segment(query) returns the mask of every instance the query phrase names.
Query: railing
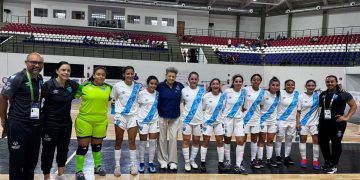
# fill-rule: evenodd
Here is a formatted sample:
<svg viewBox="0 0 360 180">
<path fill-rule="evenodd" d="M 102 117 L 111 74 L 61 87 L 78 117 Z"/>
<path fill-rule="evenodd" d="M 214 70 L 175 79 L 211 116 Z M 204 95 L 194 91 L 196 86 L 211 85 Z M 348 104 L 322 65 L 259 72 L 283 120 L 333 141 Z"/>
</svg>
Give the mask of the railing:
<svg viewBox="0 0 360 180">
<path fill-rule="evenodd" d="M 184 31 L 184 35 L 203 36 L 221 37 L 230 38 L 236 38 L 237 31 L 220 30 L 204 29 L 190 28 L 186 28 Z M 256 39 L 261 34 L 258 32 L 251 32 L 239 31 L 239 37 L 241 38 L 252 39 Z"/>
<path fill-rule="evenodd" d="M 5 15 L 4 22 L 13 23 L 22 23 L 27 24 L 28 22 L 28 16 L 22 16 L 12 15 L 5 13 Z"/>
</svg>

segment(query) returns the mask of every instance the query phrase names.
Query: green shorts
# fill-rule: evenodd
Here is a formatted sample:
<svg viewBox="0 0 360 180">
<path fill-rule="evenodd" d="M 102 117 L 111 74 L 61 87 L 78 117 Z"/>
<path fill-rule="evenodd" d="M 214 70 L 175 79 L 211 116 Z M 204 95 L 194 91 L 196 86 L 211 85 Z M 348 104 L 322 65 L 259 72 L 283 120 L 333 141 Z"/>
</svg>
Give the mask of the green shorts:
<svg viewBox="0 0 360 180">
<path fill-rule="evenodd" d="M 107 119 L 101 122 L 96 122 L 86 121 L 79 118 L 77 118 L 75 122 L 75 128 L 78 139 L 79 138 L 91 137 L 96 138 L 105 138 L 106 136 L 107 128 L 108 124 L 108 120 Z"/>
</svg>

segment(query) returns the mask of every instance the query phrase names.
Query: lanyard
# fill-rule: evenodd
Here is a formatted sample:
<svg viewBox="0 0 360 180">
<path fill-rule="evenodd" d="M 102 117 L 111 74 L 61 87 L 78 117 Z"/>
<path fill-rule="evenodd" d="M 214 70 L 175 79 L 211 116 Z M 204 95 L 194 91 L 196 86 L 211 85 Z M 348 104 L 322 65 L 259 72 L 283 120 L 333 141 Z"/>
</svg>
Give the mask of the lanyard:
<svg viewBox="0 0 360 180">
<path fill-rule="evenodd" d="M 327 109 L 331 109 L 334 99 L 338 98 L 336 97 L 338 96 L 334 93 L 330 101 L 329 108 Z M 325 96 L 323 100 L 323 104 L 325 109 L 326 109 L 325 103 L 326 99 L 326 93 Z"/>
<path fill-rule="evenodd" d="M 29 85 L 30 92 L 31 96 L 31 101 L 34 102 L 34 92 L 32 84 L 32 80 L 30 75 L 28 71 L 27 72 L 27 77 Z M 41 83 L 39 79 L 39 89 L 38 102 L 40 102 L 41 96 Z"/>
</svg>

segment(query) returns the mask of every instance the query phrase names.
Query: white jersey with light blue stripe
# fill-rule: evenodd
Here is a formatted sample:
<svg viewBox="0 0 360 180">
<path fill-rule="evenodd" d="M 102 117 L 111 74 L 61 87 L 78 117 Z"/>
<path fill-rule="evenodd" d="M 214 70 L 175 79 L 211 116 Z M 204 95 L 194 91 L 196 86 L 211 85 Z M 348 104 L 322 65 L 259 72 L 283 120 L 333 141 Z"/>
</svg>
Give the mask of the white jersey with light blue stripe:
<svg viewBox="0 0 360 180">
<path fill-rule="evenodd" d="M 244 113 L 244 118 L 248 112 L 249 114 L 249 111 L 254 102 L 256 101 L 262 90 L 260 87 L 259 90 L 255 91 L 252 87 L 253 86 L 249 86 L 244 88 L 246 91 L 246 93 L 244 107 L 246 110 Z M 259 103 L 254 110 L 253 114 L 247 124 L 247 125 L 252 126 L 259 126 L 260 124 L 260 103 Z"/>
<path fill-rule="evenodd" d="M 115 111 L 116 113 L 120 113 L 123 112 L 130 97 L 134 88 L 135 84 L 134 82 L 129 86 L 123 81 L 121 79 L 121 81 L 115 84 L 112 89 L 111 96 L 110 94 L 111 97 L 116 99 L 115 104 Z M 128 114 L 126 115 L 134 115 L 137 113 L 138 107 L 137 99 L 138 97 L 138 92 L 136 92 L 136 96 L 132 106 Z"/>
<path fill-rule="evenodd" d="M 198 85 L 195 90 L 189 87 L 191 86 L 188 86 L 182 89 L 182 99 L 184 102 L 185 103 L 183 111 L 182 110 L 181 121 L 183 121 L 187 117 L 189 113 L 192 108 L 193 103 L 199 91 L 200 87 Z M 203 123 L 202 122 L 203 117 L 202 104 L 202 99 L 203 95 L 207 92 L 204 91 L 202 96 L 200 97 L 201 99 L 200 103 L 199 103 L 195 114 L 194 115 L 194 116 L 189 124 L 194 125 Z"/>
<path fill-rule="evenodd" d="M 292 102 L 294 97 L 295 91 L 294 89 L 293 93 L 288 93 L 284 90 L 280 90 L 280 100 L 277 111 L 277 118 L 278 118 L 282 115 L 283 115 L 286 110 L 287 110 L 289 106 Z M 296 122 L 297 106 L 297 104 L 293 109 L 289 115 L 286 119 L 286 121 L 291 122 Z"/>
<path fill-rule="evenodd" d="M 140 91 L 138 97 L 139 109 L 137 114 L 137 118 L 138 122 L 143 122 L 143 121 L 148 115 L 155 101 L 157 91 L 156 91 L 153 93 L 149 93 L 147 89 L 144 89 Z M 157 120 L 159 117 L 158 113 L 157 108 L 155 108 L 155 112 L 152 119 L 149 123 L 153 123 L 152 122 Z"/>
<path fill-rule="evenodd" d="M 211 119 L 212 115 L 213 115 L 216 108 L 219 102 L 220 98 L 222 95 L 222 93 L 220 93 L 217 95 L 216 96 L 211 93 L 213 92 L 207 92 L 203 97 L 202 103 L 202 107 L 204 111 L 203 123 L 208 120 Z M 223 109 L 221 109 L 217 116 L 215 121 L 212 125 L 217 124 L 222 122 L 222 113 Z M 225 103 L 225 99 L 224 102 L 222 103 Z M 224 104 L 223 105 L 224 107 Z"/>
<path fill-rule="evenodd" d="M 268 112 L 270 108 L 273 104 L 276 98 L 276 94 L 272 94 L 268 91 L 266 89 L 265 94 L 260 104 L 261 106 L 260 105 L 261 116 L 262 116 Z M 264 124 L 265 125 L 271 125 L 276 124 L 277 114 L 277 106 L 276 106 L 274 111 L 265 119 Z"/>
<path fill-rule="evenodd" d="M 235 104 L 238 100 L 238 99 L 241 94 L 242 89 L 238 92 L 234 91 L 234 89 L 233 88 L 229 88 L 225 90 L 224 93 L 226 97 L 226 101 L 223 113 L 223 117 L 227 117 L 231 111 L 232 111 Z M 243 106 L 241 105 L 236 113 L 234 117 L 234 119 L 241 119 L 243 115 L 242 107 Z M 242 104 L 244 103 L 244 98 L 242 101 Z"/>
<path fill-rule="evenodd" d="M 305 93 L 302 93 L 299 95 L 298 110 L 299 111 L 301 112 L 300 121 L 303 120 L 305 115 L 310 112 L 311 108 L 313 105 L 313 96 L 315 95 L 319 96 L 319 95 L 314 93 L 310 96 Z M 319 122 L 319 110 L 318 101 L 316 105 L 315 104 L 316 109 L 314 111 L 308 118 L 306 124 L 308 126 L 317 125 Z"/>
</svg>

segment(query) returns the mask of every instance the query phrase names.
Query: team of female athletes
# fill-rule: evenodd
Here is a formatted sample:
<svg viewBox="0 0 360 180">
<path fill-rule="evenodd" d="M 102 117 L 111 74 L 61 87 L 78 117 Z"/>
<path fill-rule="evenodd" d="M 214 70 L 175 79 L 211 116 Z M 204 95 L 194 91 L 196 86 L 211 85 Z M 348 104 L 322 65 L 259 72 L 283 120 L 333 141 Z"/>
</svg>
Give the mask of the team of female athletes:
<svg viewBox="0 0 360 180">
<path fill-rule="evenodd" d="M 135 68 L 128 66 L 123 68 L 123 79 L 112 87 L 104 82 L 107 74 L 105 67 L 96 67 L 90 79 L 86 82 L 80 85 L 69 79 L 71 71 L 70 65 L 62 60 L 57 67 L 55 76 L 44 84 L 43 96 L 45 100 L 43 110 L 44 126 L 42 164 L 44 178 L 48 180 L 55 149 L 57 146 L 58 178 L 63 178 L 64 170 L 71 131 L 71 119 L 70 115 L 71 103 L 74 98 L 82 98 L 79 114 L 75 121 L 75 127 L 78 140 L 78 147 L 76 153 L 76 179 L 84 180 L 83 166 L 88 148 L 90 143 L 94 162 L 94 173 L 102 176 L 106 174 L 102 164 L 102 142 L 106 135 L 108 120 L 108 105 L 111 98 L 115 103 L 115 111 L 114 122 L 116 137 L 114 157 L 115 161 L 114 176 L 121 176 L 120 164 L 123 135 L 127 130 L 130 153 L 129 160 L 122 160 L 130 163 L 130 174 L 136 174 L 145 172 L 145 150 L 148 142 L 148 172 L 152 173 L 156 172 L 154 161 L 157 141 L 159 145 L 158 160 L 163 169 L 177 170 L 177 128 L 181 127 L 183 138 L 182 149 L 185 162 L 185 171 L 196 169 L 206 172 L 206 156 L 211 135 L 215 135 L 218 158 L 218 169 L 222 172 L 230 171 L 247 174 L 247 170 L 243 164 L 244 146 L 248 135 L 250 136 L 251 168 L 276 167 L 281 164 L 290 165 L 295 163 L 290 156 L 292 142 L 297 133 L 301 134 L 299 146 L 301 158 L 300 166 L 306 169 L 307 165 L 306 145 L 307 135 L 311 135 L 313 144 L 313 169 L 321 169 L 318 161 L 320 148 L 325 160 L 325 165 L 321 168 L 328 173 L 335 173 L 341 153 L 341 142 L 346 126 L 346 121 L 350 119 L 356 110 L 356 104 L 352 96 L 339 87 L 336 76 L 331 75 L 326 77 L 327 90 L 319 94 L 315 91 L 317 83 L 313 80 L 308 80 L 305 84 L 306 92 L 300 94 L 295 88 L 295 81 L 290 79 L 285 81 L 285 89 L 280 91 L 280 81 L 274 76 L 268 84 L 268 89 L 259 88 L 263 78 L 259 74 L 255 74 L 250 78 L 251 86 L 243 87 L 244 78 L 238 74 L 233 76 L 230 88 L 222 90 L 220 80 L 216 78 L 212 79 L 207 89 L 199 85 L 199 73 L 191 72 L 188 77 L 189 85 L 184 88 L 182 84 L 176 81 L 177 70 L 173 68 L 166 69 L 166 80 L 160 83 L 155 76 L 149 76 L 146 82 L 148 87 L 143 87 L 134 81 Z M 230 159 L 231 149 L 230 143 L 234 135 L 236 144 L 235 153 L 235 163 Z M 135 140 L 138 132 L 140 136 L 139 153 L 139 163 L 138 161 Z M 285 140 L 285 155 L 281 156 L 281 145 Z M 199 167 L 195 160 L 199 150 L 201 161 Z M 348 113 L 344 114 L 346 103 L 351 107 Z M 180 103 L 185 104 L 181 113 L 180 109 Z M 271 157 L 275 146 L 275 158 Z M 61 114 L 57 113 L 56 109 L 62 109 Z M 266 150 L 266 156 L 264 157 L 264 145 Z M 189 145 L 192 139 L 191 152 Z M 202 135 L 203 142 L 199 143 Z"/>
</svg>

